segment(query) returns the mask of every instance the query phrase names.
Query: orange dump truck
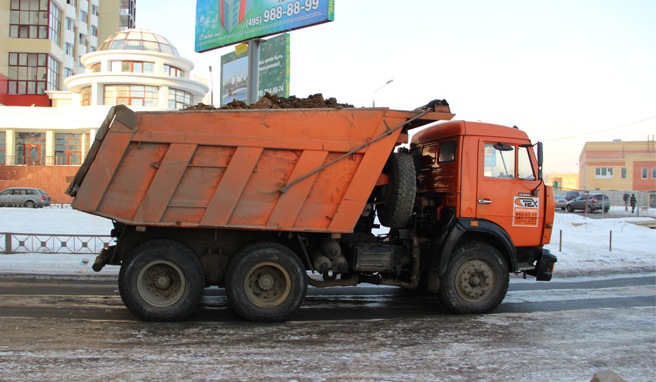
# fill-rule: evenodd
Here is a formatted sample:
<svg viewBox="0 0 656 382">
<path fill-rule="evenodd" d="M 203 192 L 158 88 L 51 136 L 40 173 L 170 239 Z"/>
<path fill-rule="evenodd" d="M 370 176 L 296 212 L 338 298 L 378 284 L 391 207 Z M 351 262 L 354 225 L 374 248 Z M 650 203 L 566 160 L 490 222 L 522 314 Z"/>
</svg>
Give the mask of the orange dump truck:
<svg viewBox="0 0 656 382">
<path fill-rule="evenodd" d="M 99 271 L 106 265 L 120 265 L 119 290 L 126 307 L 141 320 L 182 320 L 197 310 L 206 286 L 224 286 L 232 308 L 245 319 L 256 321 L 280 321 L 288 318 L 301 307 L 308 285 L 316 287 L 348 286 L 366 282 L 435 292 L 445 307 L 455 313 L 490 312 L 502 302 L 508 288 L 509 274 L 523 272 L 549 281 L 556 258 L 542 247 L 550 240 L 554 209 L 552 190 L 541 180 L 541 144 L 536 151 L 525 133 L 515 128 L 459 121 L 434 123 L 454 117 L 445 101 L 434 101 L 415 111 L 399 111 L 385 108 L 135 112 L 124 106 L 113 107 L 98 132 L 89 154 L 68 189 L 73 208 L 113 220 L 116 243 L 99 253 L 93 269 Z M 409 141 L 409 131 L 422 127 L 421 131 Z M 383 234 L 377 233 L 381 225 L 390 229 Z"/>
</svg>

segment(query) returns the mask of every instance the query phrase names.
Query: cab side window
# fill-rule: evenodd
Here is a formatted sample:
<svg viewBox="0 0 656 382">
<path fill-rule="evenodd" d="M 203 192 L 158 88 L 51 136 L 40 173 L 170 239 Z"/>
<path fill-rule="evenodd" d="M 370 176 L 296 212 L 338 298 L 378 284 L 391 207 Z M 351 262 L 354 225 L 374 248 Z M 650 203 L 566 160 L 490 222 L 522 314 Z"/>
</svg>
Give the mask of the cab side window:
<svg viewBox="0 0 656 382">
<path fill-rule="evenodd" d="M 529 152 L 529 147 L 521 147 L 518 151 L 518 178 L 525 180 L 536 180 L 536 177 L 532 167 Z"/>
<path fill-rule="evenodd" d="M 484 144 L 484 176 L 486 177 L 510 179 L 515 177 L 515 147 L 501 144 Z"/>
<path fill-rule="evenodd" d="M 429 144 L 431 145 L 424 146 L 421 151 L 421 168 L 426 168 L 434 166 L 437 162 L 436 163 L 437 153 L 437 144 Z"/>
<path fill-rule="evenodd" d="M 439 147 L 438 163 L 446 163 L 455 161 L 457 148 L 457 141 L 453 140 L 454 141 L 446 141 L 441 143 Z"/>
</svg>

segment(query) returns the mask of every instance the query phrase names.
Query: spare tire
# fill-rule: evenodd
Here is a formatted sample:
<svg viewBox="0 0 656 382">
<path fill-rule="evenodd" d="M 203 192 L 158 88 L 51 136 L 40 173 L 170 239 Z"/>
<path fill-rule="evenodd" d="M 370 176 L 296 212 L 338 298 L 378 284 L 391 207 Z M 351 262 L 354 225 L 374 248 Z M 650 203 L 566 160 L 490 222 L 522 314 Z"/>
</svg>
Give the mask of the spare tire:
<svg viewBox="0 0 656 382">
<path fill-rule="evenodd" d="M 416 173 L 413 159 L 410 155 L 402 153 L 393 153 L 388 160 L 383 171 L 389 178 L 388 184 L 382 186 L 377 201 L 377 211 L 379 220 L 382 225 L 392 228 L 402 228 L 406 226 L 412 214 L 414 206 L 416 190 Z"/>
</svg>

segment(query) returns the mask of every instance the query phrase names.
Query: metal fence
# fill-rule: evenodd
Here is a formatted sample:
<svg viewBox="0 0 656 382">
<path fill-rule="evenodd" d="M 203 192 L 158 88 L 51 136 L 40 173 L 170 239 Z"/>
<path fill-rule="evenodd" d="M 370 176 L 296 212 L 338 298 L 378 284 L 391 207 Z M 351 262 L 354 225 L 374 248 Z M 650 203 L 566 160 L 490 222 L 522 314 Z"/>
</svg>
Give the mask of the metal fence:
<svg viewBox="0 0 656 382">
<path fill-rule="evenodd" d="M 40 253 L 47 254 L 97 254 L 104 248 L 108 247 L 114 239 L 108 235 L 70 235 L 48 234 L 0 233 L 0 254 Z"/>
<path fill-rule="evenodd" d="M 601 214 L 605 217 L 613 218 L 618 217 L 648 217 L 656 217 L 656 191 L 645 191 L 601 190 L 577 190 L 583 194 L 588 193 L 599 194 L 599 193 L 607 195 L 609 197 L 611 209 L 609 214 Z M 635 195 L 636 201 L 636 206 L 633 213 L 629 201 L 625 203 L 624 198 L 625 193 L 630 199 L 631 195 Z M 556 190 L 556 194 L 564 195 L 568 191 L 578 191 L 567 189 Z"/>
</svg>

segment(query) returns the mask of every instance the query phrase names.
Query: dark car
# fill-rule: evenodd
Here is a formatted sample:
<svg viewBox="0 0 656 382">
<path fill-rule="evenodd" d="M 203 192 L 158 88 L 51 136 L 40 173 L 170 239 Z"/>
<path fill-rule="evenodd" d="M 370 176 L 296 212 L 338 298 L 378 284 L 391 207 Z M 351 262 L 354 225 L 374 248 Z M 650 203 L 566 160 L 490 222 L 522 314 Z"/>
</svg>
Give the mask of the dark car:
<svg viewBox="0 0 656 382">
<path fill-rule="evenodd" d="M 592 212 L 599 210 L 603 210 L 606 214 L 610 208 L 610 200 L 608 196 L 604 194 L 595 194 L 591 193 L 589 194 L 582 194 L 573 200 L 569 201 L 566 208 L 568 212 L 572 212 L 578 210 L 585 211 L 587 207 L 587 209 Z"/>
<path fill-rule="evenodd" d="M 51 202 L 50 196 L 44 191 L 38 188 L 20 187 L 13 187 L 3 190 L 0 194 L 0 206 L 12 206 L 33 208 L 49 206 Z"/>
<path fill-rule="evenodd" d="M 570 201 L 575 199 L 582 195 L 579 191 L 567 191 L 564 196 L 567 201 Z"/>
</svg>

